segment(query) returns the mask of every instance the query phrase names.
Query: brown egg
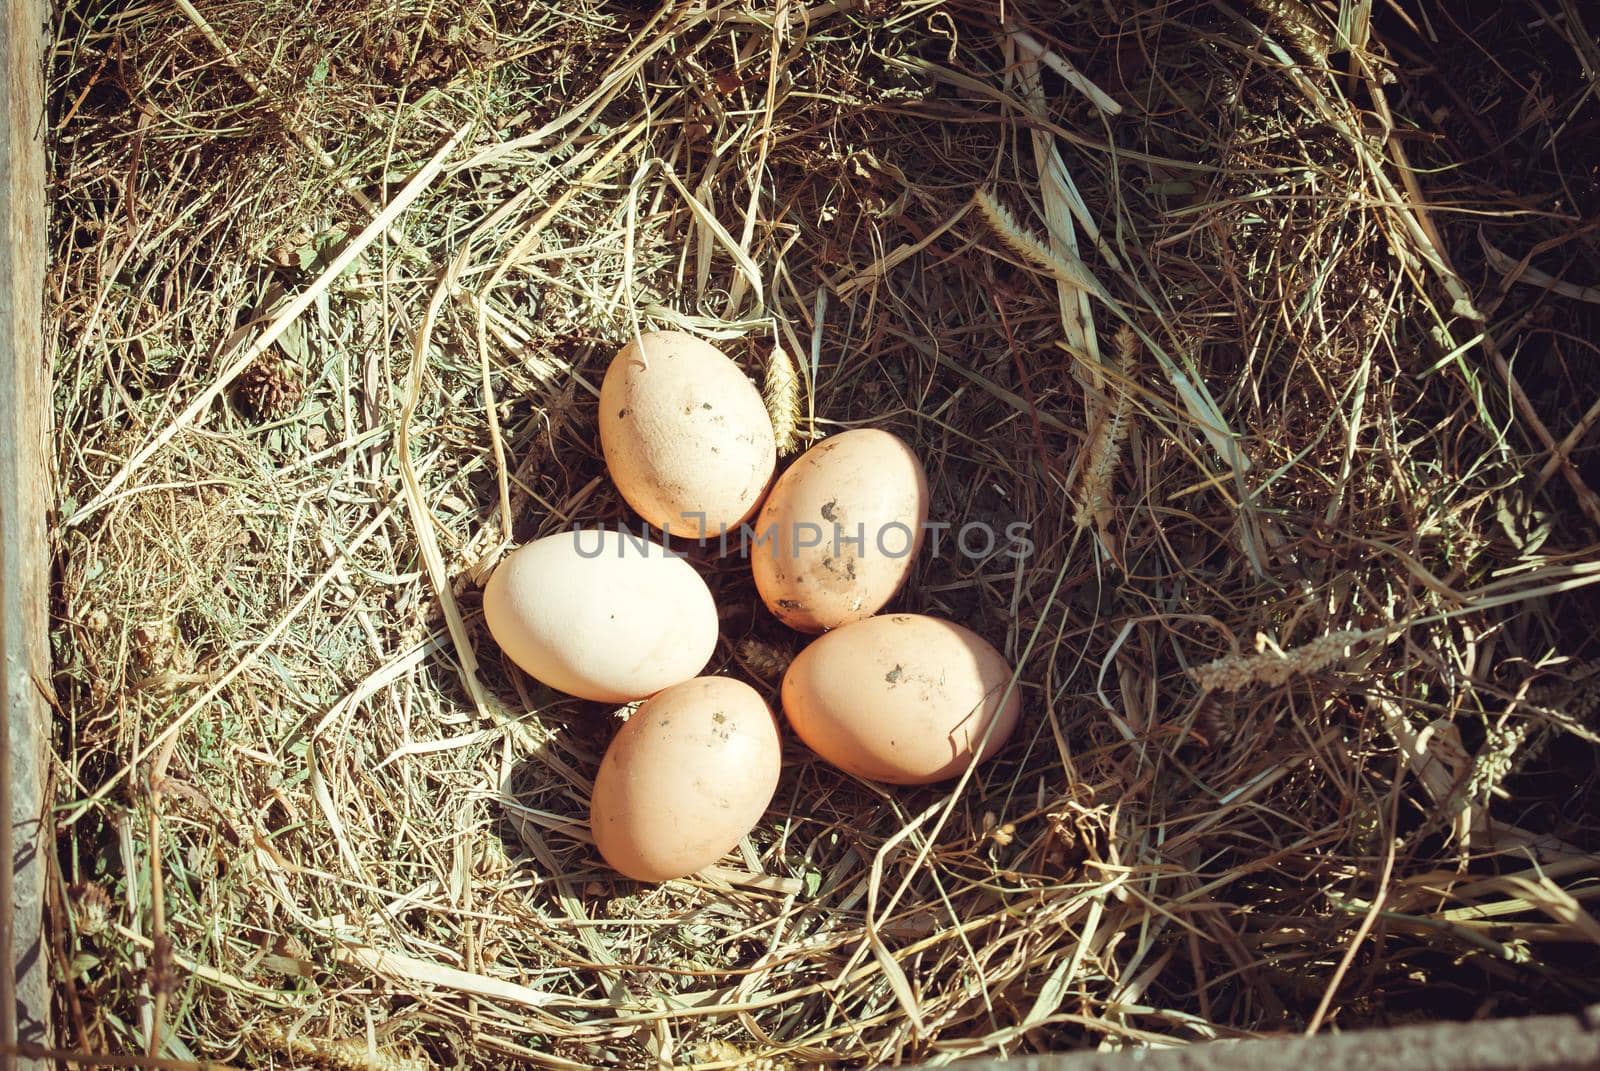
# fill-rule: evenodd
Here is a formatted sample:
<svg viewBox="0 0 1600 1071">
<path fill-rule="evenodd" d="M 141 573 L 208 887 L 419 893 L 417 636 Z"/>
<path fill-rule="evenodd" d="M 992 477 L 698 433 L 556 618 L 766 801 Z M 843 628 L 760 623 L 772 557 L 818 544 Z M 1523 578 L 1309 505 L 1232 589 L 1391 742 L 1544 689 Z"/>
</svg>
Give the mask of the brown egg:
<svg viewBox="0 0 1600 1071">
<path fill-rule="evenodd" d="M 499 563 L 484 589 L 483 610 L 491 634 L 513 662 L 530 675 L 553 688 L 581 698 L 614 703 L 637 700 L 698 675 L 715 651 L 719 625 L 715 605 L 707 585 L 689 562 L 641 536 L 614 531 L 590 530 L 558 533 L 522 546 Z"/>
<path fill-rule="evenodd" d="M 848 772 L 867 779 L 900 784 L 931 783 L 960 775 L 981 745 L 980 762 L 994 756 L 1016 727 L 1020 708 L 1019 690 L 1010 686 L 1012 671 L 1003 656 L 981 637 L 960 625 L 928 616 L 895 613 L 854 623 L 819 637 L 801 652 L 784 676 L 781 691 L 783 709 L 795 733 L 822 758 Z"/>
<path fill-rule="evenodd" d="M 887 604 L 908 577 L 922 543 L 929 499 L 926 476 L 917 455 L 896 435 L 876 429 L 857 429 L 831 436 L 809 449 L 779 478 L 755 522 L 748 548 L 758 589 L 768 608 L 790 628 L 815 633 L 869 617 Z"/>
<path fill-rule="evenodd" d="M 667 688 L 639 706 L 609 746 L 595 780 L 589 819 L 596 846 L 609 865 L 624 875 L 643 881 L 663 881 L 692 874 L 720 860 L 754 827 L 770 803 L 780 776 L 781 744 L 776 720 L 759 694 L 747 684 L 725 677 L 701 677 Z"/>
<path fill-rule="evenodd" d="M 738 365 L 708 343 L 679 331 L 650 332 L 624 347 L 612 360 L 601 385 L 599 420 L 601 444 L 611 478 L 626 501 L 648 523 L 670 534 L 694 538 L 733 531 L 755 511 L 777 463 L 774 433 L 762 396 Z"/>
</svg>

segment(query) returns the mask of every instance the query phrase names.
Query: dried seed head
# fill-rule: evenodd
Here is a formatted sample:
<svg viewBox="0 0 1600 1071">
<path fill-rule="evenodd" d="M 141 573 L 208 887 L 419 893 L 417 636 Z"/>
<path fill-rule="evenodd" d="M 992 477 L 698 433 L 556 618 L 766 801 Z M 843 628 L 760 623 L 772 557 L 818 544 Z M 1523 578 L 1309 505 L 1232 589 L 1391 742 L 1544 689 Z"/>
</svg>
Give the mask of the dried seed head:
<svg viewBox="0 0 1600 1071">
<path fill-rule="evenodd" d="M 784 1071 L 788 1064 L 767 1056 L 755 1056 L 733 1043 L 720 1039 L 714 1039 L 696 1044 L 685 1053 L 688 1063 L 680 1066 L 687 1068 L 712 1063 L 737 1066 L 752 1071 Z"/>
<path fill-rule="evenodd" d="M 194 653 L 183 639 L 175 621 L 169 620 L 145 622 L 133 629 L 130 637 L 132 653 L 139 666 L 149 673 L 158 674 L 164 671 L 183 673 L 193 669 L 195 661 Z"/>
<path fill-rule="evenodd" d="M 976 203 L 982 215 L 1002 241 L 1025 260 L 1067 284 L 1092 293 L 1100 292 L 1098 285 L 1081 262 L 1071 261 L 1058 254 L 1017 221 L 989 190 L 980 190 L 976 196 Z"/>
<path fill-rule="evenodd" d="M 1530 728 L 1527 723 L 1516 723 L 1500 727 L 1491 727 L 1484 743 L 1474 760 L 1472 769 L 1463 791 L 1465 799 L 1480 807 L 1488 807 L 1500 786 L 1519 770 L 1528 757 L 1524 746 L 1528 739 Z"/>
<path fill-rule="evenodd" d="M 255 1029 L 254 1036 L 258 1041 L 306 1066 L 334 1071 L 417 1071 L 430 1065 L 417 1057 L 382 1047 L 372 1050 L 365 1038 L 335 1039 L 323 1038 L 310 1031 L 286 1031 L 276 1024 L 268 1023 Z"/>
<path fill-rule="evenodd" d="M 177 641 L 176 631 L 170 622 L 147 622 L 136 627 L 132 632 L 133 654 L 143 668 L 152 669 L 170 663 L 172 653 Z"/>
<path fill-rule="evenodd" d="M 1283 651 L 1270 644 L 1258 653 L 1247 655 L 1230 655 L 1190 669 L 1190 674 L 1204 692 L 1219 691 L 1239 691 L 1257 683 L 1275 686 L 1284 684 L 1293 676 L 1314 673 L 1345 658 L 1349 647 L 1365 638 L 1366 634 L 1357 630 L 1342 630 L 1326 634 L 1298 647 Z"/>
<path fill-rule="evenodd" d="M 276 350 L 268 350 L 242 372 L 235 384 L 235 395 L 241 407 L 258 420 L 271 421 L 282 419 L 292 413 L 300 403 L 304 393 L 302 370 Z"/>
<path fill-rule="evenodd" d="M 1332 45 L 1331 36 L 1317 13 L 1299 0 L 1251 0 L 1252 4 L 1268 19 L 1270 31 L 1279 35 L 1317 66 L 1327 66 Z"/>
<path fill-rule="evenodd" d="M 97 883 L 85 882 L 72 885 L 68 891 L 70 908 L 74 927 L 80 935 L 92 937 L 104 932 L 110 925 L 112 902 L 110 895 Z"/>
<path fill-rule="evenodd" d="M 763 395 L 773 428 L 779 456 L 784 456 L 794 452 L 799 445 L 797 430 L 800 412 L 800 383 L 792 360 L 782 348 L 775 346 L 770 355 L 767 368 Z"/>
<path fill-rule="evenodd" d="M 1565 668 L 1562 675 L 1535 686 L 1529 693 L 1529 698 L 1538 705 L 1556 711 L 1580 724 L 1589 724 L 1600 707 L 1600 660 L 1576 663 Z"/>
<path fill-rule="evenodd" d="M 786 671 L 793 658 L 793 653 L 751 637 L 742 640 L 738 646 L 738 658 L 755 675 L 770 682 L 779 680 Z"/>
<path fill-rule="evenodd" d="M 1112 508 L 1111 497 L 1113 478 L 1120 460 L 1120 448 L 1127 431 L 1130 406 L 1129 393 L 1120 382 L 1107 379 L 1106 387 L 1109 397 L 1101 411 L 1089 439 L 1079 487 L 1079 505 L 1073 520 L 1078 528 L 1085 528 L 1097 519 L 1109 520 Z M 1124 324 L 1115 335 L 1119 373 L 1127 377 L 1132 367 L 1137 351 L 1137 340 L 1132 330 Z"/>
</svg>

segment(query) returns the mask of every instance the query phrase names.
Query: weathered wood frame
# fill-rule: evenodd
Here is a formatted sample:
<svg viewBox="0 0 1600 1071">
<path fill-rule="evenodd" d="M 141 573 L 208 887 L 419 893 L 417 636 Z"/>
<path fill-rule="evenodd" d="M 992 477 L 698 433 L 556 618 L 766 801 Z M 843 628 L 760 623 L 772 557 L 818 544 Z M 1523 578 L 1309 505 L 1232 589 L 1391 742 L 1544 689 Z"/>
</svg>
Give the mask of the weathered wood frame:
<svg viewBox="0 0 1600 1071">
<path fill-rule="evenodd" d="M 48 631 L 51 404 L 50 361 L 43 330 L 47 245 L 45 64 L 49 9 L 45 0 L 0 0 L 0 81 L 5 128 L 0 131 L 0 656 L 0 816 L 0 896 L 0 1067 L 14 1067 L 18 1039 L 37 1050 L 53 1042 L 49 1027 L 50 987 L 43 923 L 47 852 L 53 851 L 45 818 L 50 666 Z M 1203 1045 L 1163 1052 L 1062 1054 L 1020 1057 L 1003 1065 L 984 1061 L 964 1063 L 970 1070 L 1073 1071 L 1241 1069 L 1362 1064 L 1374 1071 L 1496 1071 L 1600 1068 L 1600 1010 L 1599 1005 L 1582 1016 L 1558 1016 L 1473 1024 L 1437 1024 L 1341 1036 Z"/>
<path fill-rule="evenodd" d="M 970 1060 L 950 1065 L 962 1071 L 1281 1071 L 1287 1069 L 1359 1068 L 1363 1071 L 1595 1071 L 1600 1068 L 1600 1004 L 1582 1013 L 1472 1022 L 1443 1022 L 1364 1030 L 1343 1034 L 1325 1031 L 1313 1037 L 1293 1036 L 1241 1041 L 1215 1041 L 1159 1050 L 1132 1049 L 1015 1056 L 1009 1060 Z"/>
<path fill-rule="evenodd" d="M 46 0 L 0 0 L 0 83 L 5 127 L 0 132 L 0 656 L 0 886 L 0 1041 L 13 1046 L 17 1041 L 50 1044 L 48 958 L 42 924 L 48 836 L 45 790 L 50 719 L 44 691 L 49 688 L 48 605 L 50 566 L 47 519 L 53 496 L 50 490 L 50 361 L 42 329 L 47 256 L 45 61 L 48 21 Z M 0 1066 L 14 1066 L 13 1058 L 0 1055 Z"/>
</svg>

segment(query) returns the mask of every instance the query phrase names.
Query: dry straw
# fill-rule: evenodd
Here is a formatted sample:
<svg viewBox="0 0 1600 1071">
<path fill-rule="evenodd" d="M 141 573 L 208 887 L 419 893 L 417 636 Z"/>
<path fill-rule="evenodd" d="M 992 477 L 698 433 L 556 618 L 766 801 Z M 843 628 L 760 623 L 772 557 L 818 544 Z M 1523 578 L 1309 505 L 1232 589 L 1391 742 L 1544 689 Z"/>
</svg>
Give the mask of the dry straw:
<svg viewBox="0 0 1600 1071">
<path fill-rule="evenodd" d="M 1593 53 L 1593 15 L 1507 3 L 1466 28 L 1439 14 L 1410 27 L 1400 5 L 1338 4 L 1348 72 L 1324 67 L 1333 5 L 1120 5 L 987 0 L 756 5 L 472 0 L 432 3 L 91 5 L 68 0 L 52 76 L 56 532 L 56 926 L 45 952 L 60 986 L 59 1046 L 250 1066 L 844 1067 L 1385 1025 L 1393 1015 L 1534 1012 L 1592 991 L 1597 814 L 1593 466 L 1600 399 L 1580 339 L 1600 337 L 1599 263 L 1577 214 L 1597 161 L 1581 117 L 1590 85 L 1535 60 Z M 1016 665 L 1022 727 L 993 760 L 942 787 L 892 788 L 851 779 L 791 743 L 769 813 L 717 868 L 656 888 L 621 881 L 596 858 L 585 821 L 594 771 L 619 719 L 539 686 L 503 659 L 481 623 L 481 582 L 503 548 L 577 525 L 634 523 L 597 451 L 595 400 L 608 357 L 637 330 L 671 325 L 754 355 L 784 450 L 844 427 L 885 427 L 911 442 L 927 468 L 943 549 L 921 555 L 895 607 L 956 620 L 990 639 Z M 739 555 L 690 548 L 718 603 L 724 640 L 709 668 L 773 692 L 802 643 L 765 613 Z M 1027 525 L 1029 555 L 959 553 L 959 525 Z M 1301 639 L 1229 652 L 1216 636 Z"/>
</svg>

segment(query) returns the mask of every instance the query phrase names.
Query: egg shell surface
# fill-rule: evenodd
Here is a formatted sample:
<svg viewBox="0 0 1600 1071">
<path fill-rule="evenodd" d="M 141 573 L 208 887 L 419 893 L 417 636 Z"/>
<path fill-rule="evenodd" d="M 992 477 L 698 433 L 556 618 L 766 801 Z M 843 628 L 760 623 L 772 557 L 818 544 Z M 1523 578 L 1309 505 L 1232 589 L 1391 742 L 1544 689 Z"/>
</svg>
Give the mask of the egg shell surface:
<svg viewBox="0 0 1600 1071">
<path fill-rule="evenodd" d="M 695 539 L 734 530 L 756 510 L 776 465 L 775 435 L 761 394 L 739 366 L 712 345 L 684 332 L 648 332 L 617 352 L 601 384 L 599 419 L 601 446 L 611 478 L 628 504 L 651 525 L 671 534 Z"/>
<path fill-rule="evenodd" d="M 1020 692 L 1009 684 L 1013 673 L 1004 656 L 975 632 L 951 622 L 923 615 L 894 614 L 870 618 L 829 632 L 808 645 L 792 662 L 781 683 L 782 707 L 793 730 L 813 751 L 835 766 L 865 779 L 900 784 L 932 783 L 957 776 L 967 767 L 976 748 L 983 747 L 979 762 L 994 756 L 1014 730 L 1019 720 Z"/>
<path fill-rule="evenodd" d="M 614 703 L 634 701 L 696 676 L 714 653 L 719 625 L 713 598 L 704 580 L 686 559 L 670 555 L 661 545 L 635 534 L 595 529 L 557 533 L 524 545 L 499 562 L 484 590 L 483 610 L 490 633 L 512 661 L 531 676 L 557 690 L 585 699 Z"/>
<path fill-rule="evenodd" d="M 780 778 L 781 744 L 777 722 L 761 696 L 746 683 L 723 677 L 701 677 L 669 687 L 642 704 L 617 734 L 602 760 L 591 798 L 590 822 L 595 844 L 607 863 L 624 875 L 642 881 L 663 881 L 690 875 L 720 860 L 754 827 L 769 806 Z"/>
<path fill-rule="evenodd" d="M 869 617 L 884 607 L 908 578 L 922 544 L 929 503 L 928 481 L 919 458 L 901 438 L 880 429 L 854 429 L 826 438 L 804 453 L 779 477 L 754 523 L 748 549 L 758 590 L 769 610 L 788 627 L 813 634 Z"/>
</svg>

